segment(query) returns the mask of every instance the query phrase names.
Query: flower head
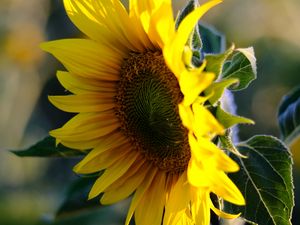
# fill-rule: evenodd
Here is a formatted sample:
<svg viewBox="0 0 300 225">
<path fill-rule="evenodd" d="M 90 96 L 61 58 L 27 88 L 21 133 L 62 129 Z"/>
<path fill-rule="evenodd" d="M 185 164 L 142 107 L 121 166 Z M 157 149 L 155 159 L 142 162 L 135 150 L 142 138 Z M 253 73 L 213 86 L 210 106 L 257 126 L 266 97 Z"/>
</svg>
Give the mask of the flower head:
<svg viewBox="0 0 300 225">
<path fill-rule="evenodd" d="M 199 68 L 191 65 L 191 49 L 186 46 L 189 36 L 199 19 L 211 8 L 222 1 L 212 0 L 197 8 L 184 18 L 176 30 L 174 21 L 171 0 L 130 0 L 129 13 L 118 0 L 63 0 L 66 10 L 73 23 L 88 37 L 84 39 L 71 39 L 54 41 L 43 44 L 42 48 L 51 53 L 63 63 L 68 72 L 58 72 L 57 76 L 62 85 L 73 94 L 64 96 L 50 96 L 50 101 L 57 107 L 67 112 L 78 113 L 62 127 L 50 132 L 59 142 L 66 146 L 87 152 L 86 156 L 74 169 L 75 173 L 84 174 L 94 173 L 104 170 L 93 186 L 88 197 L 93 198 L 104 192 L 100 200 L 102 204 L 111 204 L 119 201 L 134 193 L 126 221 L 128 225 L 134 213 L 136 223 L 153 225 L 168 224 L 199 224 L 208 225 L 210 220 L 210 209 L 222 217 L 231 218 L 238 216 L 226 214 L 214 206 L 210 198 L 210 192 L 227 201 L 240 205 L 244 204 L 244 199 L 240 192 L 227 176 L 226 172 L 236 172 L 239 166 L 211 141 L 215 136 L 223 133 L 224 129 L 204 104 L 207 99 L 202 92 L 214 81 L 215 75 L 205 71 L 205 60 Z"/>
</svg>

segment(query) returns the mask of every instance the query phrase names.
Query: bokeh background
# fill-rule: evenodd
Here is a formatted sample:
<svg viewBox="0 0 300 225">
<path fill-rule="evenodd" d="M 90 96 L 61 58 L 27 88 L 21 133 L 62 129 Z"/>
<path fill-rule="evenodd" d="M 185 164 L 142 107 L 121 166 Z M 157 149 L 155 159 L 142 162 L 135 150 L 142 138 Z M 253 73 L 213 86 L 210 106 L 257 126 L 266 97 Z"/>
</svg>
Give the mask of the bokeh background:
<svg viewBox="0 0 300 225">
<path fill-rule="evenodd" d="M 29 146 L 47 135 L 49 130 L 61 126 L 71 116 L 55 109 L 47 100 L 47 95 L 63 93 L 64 91 L 55 78 L 55 70 L 63 68 L 57 61 L 42 52 L 39 48 L 39 43 L 48 40 L 80 36 L 78 30 L 71 24 L 62 7 L 62 0 L 0 0 L 0 7 L 0 225 L 19 225 L 52 224 L 54 214 L 63 200 L 69 182 L 77 178 L 71 171 L 78 159 L 61 159 L 19 158 L 7 151 L 11 149 L 21 149 Z M 224 0 L 223 4 L 212 10 L 204 17 L 203 21 L 214 26 L 220 31 L 226 35 L 228 44 L 233 42 L 239 47 L 245 47 L 254 46 L 258 64 L 258 79 L 246 90 L 235 93 L 235 97 L 239 114 L 251 118 L 256 121 L 256 125 L 240 127 L 240 139 L 245 140 L 256 134 L 269 134 L 279 137 L 279 130 L 276 117 L 278 106 L 283 95 L 300 84 L 300 0 Z M 100 209 L 94 213 L 93 220 L 87 212 L 83 217 L 84 223 L 78 219 L 65 224 L 75 225 L 108 224 L 121 224 L 126 213 L 123 206 L 128 203 L 124 202 L 107 210 Z M 299 190 L 299 164 L 294 167 L 295 185 Z M 183 7 L 187 0 L 175 0 L 174 5 L 174 12 Z M 293 224 L 300 224 L 299 216 L 294 218 Z M 294 212 L 300 212 L 299 203 Z M 296 198 L 300 198 L 298 189 Z"/>
</svg>

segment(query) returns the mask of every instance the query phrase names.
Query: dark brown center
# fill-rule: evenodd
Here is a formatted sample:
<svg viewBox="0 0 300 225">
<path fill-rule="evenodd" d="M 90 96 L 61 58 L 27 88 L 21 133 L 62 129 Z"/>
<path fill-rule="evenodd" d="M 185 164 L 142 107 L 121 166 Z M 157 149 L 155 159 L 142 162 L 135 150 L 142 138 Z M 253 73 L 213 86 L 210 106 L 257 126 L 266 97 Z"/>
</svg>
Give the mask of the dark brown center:
<svg viewBox="0 0 300 225">
<path fill-rule="evenodd" d="M 186 169 L 190 158 L 190 149 L 187 134 L 187 130 L 182 124 L 178 110 L 178 104 L 182 101 L 183 97 L 177 79 L 165 64 L 163 56 L 160 51 L 153 52 L 148 51 L 143 53 L 139 53 L 131 52 L 123 62 L 121 67 L 120 78 L 116 99 L 116 114 L 121 123 L 121 128 L 124 133 L 130 140 L 134 148 L 142 153 L 145 158 L 150 161 L 160 169 L 168 172 L 175 173 L 181 172 Z"/>
</svg>

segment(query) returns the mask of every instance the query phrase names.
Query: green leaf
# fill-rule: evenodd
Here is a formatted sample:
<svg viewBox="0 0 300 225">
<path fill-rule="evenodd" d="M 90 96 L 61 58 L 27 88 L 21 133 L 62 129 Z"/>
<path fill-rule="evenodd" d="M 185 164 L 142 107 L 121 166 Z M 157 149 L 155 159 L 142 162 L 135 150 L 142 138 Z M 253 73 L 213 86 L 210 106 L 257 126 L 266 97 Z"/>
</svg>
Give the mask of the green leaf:
<svg viewBox="0 0 300 225">
<path fill-rule="evenodd" d="M 246 158 L 246 157 L 239 152 L 235 146 L 232 140 L 232 136 L 231 132 L 233 132 L 229 129 L 227 129 L 224 135 L 220 136 L 218 136 L 219 141 L 221 149 L 223 149 L 229 151 L 229 152 L 234 154 L 239 157 Z"/>
<path fill-rule="evenodd" d="M 24 150 L 17 150 L 11 151 L 18 156 L 23 157 L 65 157 L 80 156 L 85 154 L 85 153 L 81 151 L 68 148 L 60 144 L 56 145 L 56 143 L 55 138 L 49 136 L 30 147 Z"/>
<path fill-rule="evenodd" d="M 294 204 L 292 173 L 292 159 L 288 149 L 281 141 L 274 137 L 268 136 L 255 136 L 245 142 L 241 143 L 237 146 L 240 153 L 248 157 L 246 158 L 240 158 L 234 155 L 231 157 L 240 165 L 240 171 L 236 173 L 230 173 L 229 176 L 242 193 L 246 200 L 246 206 L 238 206 L 225 202 L 224 206 L 224 210 L 230 213 L 237 213 L 241 212 L 243 217 L 247 220 L 260 225 L 291 225 L 291 215 Z"/>
<path fill-rule="evenodd" d="M 250 119 L 243 117 L 235 115 L 233 115 L 225 111 L 219 106 L 218 105 L 216 112 L 216 117 L 220 123 L 225 127 L 223 128 L 229 128 L 237 124 L 255 124 L 253 123 L 255 122 Z"/>
<path fill-rule="evenodd" d="M 202 47 L 202 42 L 199 31 L 198 27 L 196 26 L 191 35 L 190 41 L 189 39 L 190 44 L 189 44 L 192 50 L 196 51 L 200 51 Z"/>
<path fill-rule="evenodd" d="M 300 86 L 296 88 L 283 98 L 279 108 L 278 117 L 279 125 L 281 133 L 282 139 L 289 145 L 296 141 L 297 137 L 298 139 L 300 135 Z"/>
<path fill-rule="evenodd" d="M 64 217 L 74 216 L 75 215 L 83 212 L 84 211 L 89 210 L 93 208 L 97 208 L 101 207 L 99 200 L 99 199 L 96 198 L 91 200 L 88 200 L 88 194 L 96 180 L 99 176 L 99 173 L 97 176 L 83 177 L 78 178 L 74 183 L 70 186 L 65 199 L 56 214 L 56 219 Z"/>
<path fill-rule="evenodd" d="M 214 28 L 208 25 L 202 24 L 204 23 L 199 23 L 198 26 L 202 42 L 202 50 L 204 53 L 215 54 L 219 54 L 224 52 L 226 48 L 226 43 L 225 36 Z"/>
<path fill-rule="evenodd" d="M 190 48 L 191 49 L 193 54 L 192 57 L 192 64 L 197 67 L 201 66 L 203 58 L 203 55 L 201 51 L 202 47 L 202 42 L 198 26 L 195 26 L 190 36 L 187 44 Z M 199 5 L 198 1 L 194 0 L 190 0 L 184 8 L 179 13 L 176 20 L 176 29 L 178 28 L 183 19 L 197 7 L 199 6 Z"/>
<path fill-rule="evenodd" d="M 237 49 L 231 60 L 226 62 L 224 66 L 223 65 L 222 77 L 225 78 L 235 78 L 239 79 L 239 84 L 236 85 L 229 88 L 230 89 L 235 91 L 240 90 L 247 88 L 250 83 L 255 79 L 257 74 L 256 69 L 256 59 L 254 53 L 254 51 L 252 47 L 244 49 Z"/>
<path fill-rule="evenodd" d="M 213 28 L 209 26 L 202 24 L 198 23 L 193 30 L 187 43 L 191 50 L 193 54 L 192 61 L 193 65 L 197 67 L 201 66 L 204 57 L 204 53 L 218 54 L 224 51 L 225 47 L 225 40 L 224 36 Z M 190 0 L 187 4 L 178 14 L 176 20 L 176 28 L 177 30 L 180 24 L 186 16 L 192 12 L 196 7 L 199 7 L 199 2 L 196 0 Z"/>
<path fill-rule="evenodd" d="M 222 96 L 225 90 L 225 89 L 234 84 L 238 82 L 238 79 L 223 79 L 225 80 L 220 80 L 222 81 L 212 83 L 205 91 L 206 96 L 209 96 L 209 102 L 213 105 L 217 103 L 218 101 Z"/>
<path fill-rule="evenodd" d="M 203 59 L 203 55 L 201 50 L 202 48 L 202 42 L 198 27 L 196 26 L 193 30 L 189 40 L 189 45 L 192 50 L 193 53 L 192 62 L 194 66 L 199 67 L 201 66 Z"/>
<path fill-rule="evenodd" d="M 215 74 L 216 76 L 216 78 L 218 78 L 222 71 L 222 68 L 225 61 L 232 53 L 234 49 L 234 45 L 233 44 L 231 48 L 230 48 L 225 52 L 221 54 L 209 54 L 205 56 L 206 62 L 207 60 L 206 70 Z"/>
<path fill-rule="evenodd" d="M 180 24 L 186 16 L 194 10 L 199 4 L 197 0 L 189 0 L 187 4 L 183 9 L 179 11 L 178 15 L 177 15 L 175 23 L 176 28 L 177 30 Z"/>
</svg>

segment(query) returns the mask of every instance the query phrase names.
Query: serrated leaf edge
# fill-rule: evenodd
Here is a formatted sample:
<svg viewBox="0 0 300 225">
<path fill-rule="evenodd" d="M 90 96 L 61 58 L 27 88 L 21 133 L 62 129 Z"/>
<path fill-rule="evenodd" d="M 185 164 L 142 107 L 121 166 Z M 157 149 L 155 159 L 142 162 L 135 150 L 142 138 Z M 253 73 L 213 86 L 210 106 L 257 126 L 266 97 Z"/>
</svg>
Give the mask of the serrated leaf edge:
<svg viewBox="0 0 300 225">
<path fill-rule="evenodd" d="M 254 146 L 252 147 L 245 143 L 248 142 L 253 139 L 257 137 L 265 137 L 272 138 L 279 142 L 281 144 L 288 150 L 290 150 L 289 149 L 285 144 L 284 142 L 283 142 L 279 139 L 275 137 L 267 135 L 256 135 L 244 142 L 239 143 L 237 146 L 238 147 L 246 147 L 254 151 L 265 159 L 265 157 L 259 153 L 259 152 L 252 148 L 256 146 Z M 239 158 L 239 160 L 243 166 L 243 169 L 248 176 L 250 178 L 248 178 L 251 182 L 253 186 L 257 192 L 261 200 L 262 198 L 258 188 L 256 186 L 250 175 L 246 169 L 246 167 L 241 158 Z M 264 201 L 262 201 L 268 213 L 271 217 L 274 224 L 276 224 L 276 223 L 273 218 L 273 217 L 270 212 Z M 286 188 L 287 186 L 287 185 L 285 181 L 279 173 L 274 169 L 272 165 L 270 165 L 274 172 L 280 176 L 284 182 L 285 186 Z M 292 191 L 292 203 L 294 207 L 294 194 Z M 290 224 L 291 225 L 292 225 L 291 223 L 292 211 L 291 211 L 289 220 Z M 289 153 L 289 157 L 291 158 L 291 168 L 293 163 L 291 155 Z M 291 173 L 290 175 L 292 178 L 292 168 L 290 169 Z M 294 185 L 292 181 L 292 186 L 294 189 Z M 270 164 L 268 160 L 265 161 L 269 163 L 267 164 Z M 262 146 L 257 146 L 260 147 Z M 288 152 L 290 151 L 286 151 Z"/>
</svg>

